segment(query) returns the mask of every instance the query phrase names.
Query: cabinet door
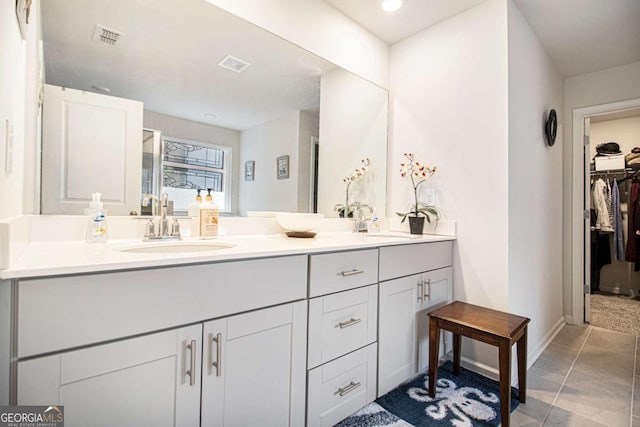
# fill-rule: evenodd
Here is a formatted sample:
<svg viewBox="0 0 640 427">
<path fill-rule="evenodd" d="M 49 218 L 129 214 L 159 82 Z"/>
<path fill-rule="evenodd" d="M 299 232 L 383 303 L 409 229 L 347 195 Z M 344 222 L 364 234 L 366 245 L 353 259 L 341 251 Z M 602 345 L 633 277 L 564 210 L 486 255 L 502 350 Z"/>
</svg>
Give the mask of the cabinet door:
<svg viewBox="0 0 640 427">
<path fill-rule="evenodd" d="M 379 287 L 379 338 L 378 377 L 378 396 L 383 395 L 416 373 L 417 346 L 416 337 L 416 317 L 422 295 L 419 295 L 418 289 L 421 282 L 421 275 L 413 275 L 381 283 Z"/>
<path fill-rule="evenodd" d="M 82 214 L 91 199 L 91 193 L 100 191 L 105 207 L 111 215 L 128 215 L 131 210 L 140 210 L 141 188 L 143 104 L 138 101 L 54 86 L 44 84 L 42 167 L 42 213 L 53 214 Z"/>
<path fill-rule="evenodd" d="M 79 426 L 150 425 L 159 426 L 199 426 L 199 421 L 201 324 L 169 331 L 22 362 L 18 363 L 18 405 L 36 404 L 41 405 L 59 404 L 65 406 L 65 426 Z"/>
<path fill-rule="evenodd" d="M 202 426 L 297 426 L 304 425 L 306 356 L 306 328 L 307 306 L 306 300 L 296 303 L 261 310 L 206 323 L 204 327 L 204 347 L 202 401 Z"/>
<path fill-rule="evenodd" d="M 418 371 L 422 371 L 428 369 L 429 339 L 429 318 L 428 313 L 452 301 L 452 267 L 435 270 L 422 274 L 422 280 L 423 284 L 420 288 L 423 293 L 422 303 L 417 317 L 418 351 Z M 452 335 L 448 332 L 441 332 L 439 351 L 439 359 L 452 349 Z"/>
</svg>

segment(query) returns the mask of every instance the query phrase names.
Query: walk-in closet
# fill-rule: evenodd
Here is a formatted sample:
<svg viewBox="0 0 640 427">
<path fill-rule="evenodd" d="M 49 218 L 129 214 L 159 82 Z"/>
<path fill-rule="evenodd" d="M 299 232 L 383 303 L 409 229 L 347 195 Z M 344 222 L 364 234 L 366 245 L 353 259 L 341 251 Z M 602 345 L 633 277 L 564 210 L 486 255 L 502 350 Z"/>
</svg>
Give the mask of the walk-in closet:
<svg viewBox="0 0 640 427">
<path fill-rule="evenodd" d="M 590 210 L 591 230 L 589 238 L 584 240 L 590 255 L 590 281 L 591 289 L 589 321 L 594 325 L 618 331 L 640 335 L 640 109 L 590 117 Z"/>
</svg>

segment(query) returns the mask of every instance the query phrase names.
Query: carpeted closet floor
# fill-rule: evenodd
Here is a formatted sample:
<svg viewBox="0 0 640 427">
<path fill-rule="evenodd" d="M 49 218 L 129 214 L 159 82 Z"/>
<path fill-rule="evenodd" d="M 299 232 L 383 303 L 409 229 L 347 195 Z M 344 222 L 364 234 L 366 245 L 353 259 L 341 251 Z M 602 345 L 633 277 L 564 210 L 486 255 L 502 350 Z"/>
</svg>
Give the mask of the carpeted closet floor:
<svg viewBox="0 0 640 427">
<path fill-rule="evenodd" d="M 591 300 L 590 304 L 591 310 L 591 318 L 590 324 L 594 326 L 625 333 L 640 336 L 640 301 L 623 295 L 607 295 L 595 293 L 591 295 Z"/>
</svg>

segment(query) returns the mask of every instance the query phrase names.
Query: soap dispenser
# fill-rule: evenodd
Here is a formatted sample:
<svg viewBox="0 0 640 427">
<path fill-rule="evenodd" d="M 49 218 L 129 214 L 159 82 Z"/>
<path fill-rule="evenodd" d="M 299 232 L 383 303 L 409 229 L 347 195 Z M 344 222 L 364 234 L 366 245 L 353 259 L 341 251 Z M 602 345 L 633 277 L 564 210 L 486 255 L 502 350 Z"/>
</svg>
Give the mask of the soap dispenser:
<svg viewBox="0 0 640 427">
<path fill-rule="evenodd" d="M 197 195 L 194 201 L 188 204 L 188 216 L 192 218 L 197 217 L 199 216 L 199 212 L 200 206 L 202 202 L 201 189 L 197 189 Z"/>
<path fill-rule="evenodd" d="M 200 205 L 199 216 L 199 237 L 202 239 L 206 239 L 215 238 L 218 234 L 218 228 L 219 212 L 218 205 L 213 200 L 211 193 L 212 189 L 207 189 L 208 193 L 206 196 L 205 201 Z"/>
<path fill-rule="evenodd" d="M 85 237 L 87 242 L 107 242 L 107 227 L 106 220 L 107 210 L 103 208 L 103 204 L 101 200 L 101 193 L 92 193 L 92 200 L 90 203 L 88 208 L 85 208 L 85 213 L 88 217 L 88 223 Z"/>
</svg>

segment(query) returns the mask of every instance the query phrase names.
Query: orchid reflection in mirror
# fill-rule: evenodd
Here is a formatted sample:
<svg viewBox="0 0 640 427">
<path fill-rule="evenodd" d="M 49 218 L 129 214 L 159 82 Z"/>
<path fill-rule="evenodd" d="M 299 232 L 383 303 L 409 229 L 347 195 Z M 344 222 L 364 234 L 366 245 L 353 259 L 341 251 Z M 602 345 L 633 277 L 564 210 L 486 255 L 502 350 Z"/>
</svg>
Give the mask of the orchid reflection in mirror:
<svg viewBox="0 0 640 427">
<path fill-rule="evenodd" d="M 364 178 L 369 169 L 371 162 L 369 158 L 361 159 L 362 166 L 358 168 L 355 168 L 354 172 L 344 177 L 342 182 L 346 183 L 345 196 L 345 205 L 339 204 L 335 205 L 334 210 L 338 212 L 340 218 L 353 218 L 356 211 L 362 206 L 360 202 L 356 201 L 349 203 L 350 189 L 351 185 L 355 182 L 360 181 Z"/>
</svg>

